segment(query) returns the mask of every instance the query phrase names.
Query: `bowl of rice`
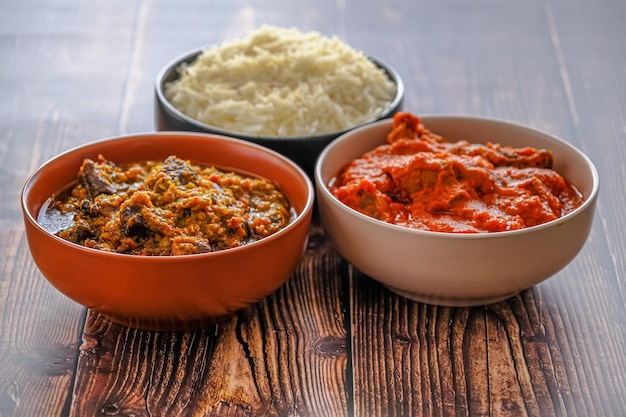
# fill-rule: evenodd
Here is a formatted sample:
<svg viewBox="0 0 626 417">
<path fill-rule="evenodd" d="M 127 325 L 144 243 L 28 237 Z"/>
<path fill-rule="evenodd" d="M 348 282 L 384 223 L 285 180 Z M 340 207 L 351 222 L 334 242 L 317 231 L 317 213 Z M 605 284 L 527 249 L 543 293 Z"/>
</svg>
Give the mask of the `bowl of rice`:
<svg viewBox="0 0 626 417">
<path fill-rule="evenodd" d="M 333 140 L 353 128 L 390 117 L 403 108 L 404 84 L 397 71 L 383 61 L 354 49 L 336 37 L 328 38 L 316 32 L 303 32 L 293 28 L 281 28 L 264 25 L 246 37 L 188 52 L 167 64 L 157 75 L 155 86 L 155 126 L 159 131 L 191 131 L 224 135 L 243 139 L 272 149 L 286 156 L 298 164 L 312 177 L 316 159 L 323 149 Z"/>
</svg>

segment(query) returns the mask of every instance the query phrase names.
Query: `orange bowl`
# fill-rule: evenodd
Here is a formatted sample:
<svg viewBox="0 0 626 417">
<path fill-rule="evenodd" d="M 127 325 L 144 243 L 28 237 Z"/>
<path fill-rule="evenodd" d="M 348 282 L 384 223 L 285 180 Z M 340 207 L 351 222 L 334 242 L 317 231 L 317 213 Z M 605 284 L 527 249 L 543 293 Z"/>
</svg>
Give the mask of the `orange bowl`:
<svg viewBox="0 0 626 417">
<path fill-rule="evenodd" d="M 215 135 L 196 133 L 163 132 L 131 135 L 97 141 L 70 150 L 45 163 L 30 176 L 23 189 L 21 200 L 27 238 L 32 256 L 39 269 L 52 285 L 74 301 L 99 312 L 112 321 L 132 327 L 151 330 L 185 330 L 216 322 L 268 296 L 284 283 L 299 263 L 306 248 L 314 200 L 313 185 L 305 173 L 287 158 L 269 149 L 241 140 Z M 78 170 L 85 158 L 96 159 L 99 153 L 115 163 L 161 160 L 170 155 L 262 177 L 276 182 L 289 199 L 297 215 L 287 227 L 272 235 L 248 245 L 204 254 L 169 256 L 152 256 L 130 255 L 91 249 L 64 240 L 46 231 L 36 220 L 46 200 L 75 181 Z"/>
</svg>

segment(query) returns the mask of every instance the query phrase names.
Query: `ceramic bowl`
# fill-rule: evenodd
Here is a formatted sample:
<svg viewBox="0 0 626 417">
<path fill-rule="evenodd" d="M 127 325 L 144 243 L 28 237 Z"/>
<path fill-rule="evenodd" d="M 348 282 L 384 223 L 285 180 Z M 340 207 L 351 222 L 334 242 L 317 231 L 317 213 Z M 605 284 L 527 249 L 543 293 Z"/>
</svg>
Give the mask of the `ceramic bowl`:
<svg viewBox="0 0 626 417">
<path fill-rule="evenodd" d="M 313 185 L 307 175 L 295 164 L 283 156 L 266 148 L 244 141 L 214 135 L 187 133 L 149 133 L 100 140 L 70 150 L 45 163 L 32 174 L 24 186 L 21 199 L 28 243 L 35 263 L 51 284 L 74 301 L 101 313 L 112 321 L 136 328 L 152 330 L 184 330 L 216 322 L 269 295 L 284 283 L 301 260 L 306 247 L 314 199 Z M 78 170 L 85 158 L 96 159 L 99 153 L 118 163 L 163 159 L 172 154 L 184 159 L 212 164 L 218 167 L 259 176 L 275 181 L 290 200 L 297 216 L 287 227 L 268 237 L 244 246 L 204 254 L 169 256 L 140 256 L 101 251 L 69 242 L 49 233 L 36 220 L 46 200 L 75 181 Z"/>
<path fill-rule="evenodd" d="M 599 178 L 593 163 L 576 148 L 555 136 L 529 127 L 505 121 L 473 116 L 436 115 L 421 117 L 423 124 L 432 131 L 442 135 L 450 141 L 465 139 L 471 142 L 483 143 L 487 141 L 520 147 L 529 146 L 552 149 L 555 161 L 555 170 L 577 186 L 586 201 L 574 211 L 549 223 L 520 230 L 493 233 L 461 234 L 415 230 L 382 222 L 366 216 L 346 206 L 332 195 L 328 187 L 329 182 L 344 165 L 384 142 L 392 124 L 392 120 L 385 120 L 348 132 L 326 148 L 320 156 L 315 171 L 317 202 L 324 228 L 340 254 L 363 273 L 381 282 L 391 290 L 412 300 L 444 306 L 469 306 L 493 303 L 510 297 L 554 275 L 574 259 L 585 244 L 591 228 L 599 189 Z"/>
<path fill-rule="evenodd" d="M 156 129 L 160 131 L 190 131 L 224 135 L 249 141 L 272 149 L 286 156 L 297 163 L 301 167 L 312 177 L 316 159 L 327 144 L 350 129 L 314 136 L 282 138 L 257 136 L 226 130 L 200 122 L 184 114 L 172 105 L 165 96 L 164 90 L 166 84 L 175 81 L 179 76 L 178 69 L 182 63 L 192 63 L 204 49 L 196 50 L 175 59 L 163 67 L 157 75 L 155 85 L 154 113 Z M 396 94 L 390 105 L 380 114 L 368 122 L 384 119 L 390 117 L 397 112 L 402 109 L 405 92 L 404 84 L 399 74 L 391 66 L 376 58 L 369 57 L 375 64 L 386 72 L 389 77 L 396 85 Z"/>
</svg>

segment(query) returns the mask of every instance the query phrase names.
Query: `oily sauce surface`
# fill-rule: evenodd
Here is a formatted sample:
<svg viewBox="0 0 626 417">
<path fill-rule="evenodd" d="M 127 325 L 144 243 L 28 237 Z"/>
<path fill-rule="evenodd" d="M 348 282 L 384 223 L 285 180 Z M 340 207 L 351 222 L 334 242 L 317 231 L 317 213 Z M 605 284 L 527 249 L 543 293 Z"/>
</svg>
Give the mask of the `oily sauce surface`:
<svg viewBox="0 0 626 417">
<path fill-rule="evenodd" d="M 497 232 L 520 229 L 545 223 L 563 216 L 581 205 L 583 200 L 578 191 L 553 169 L 553 156 L 550 150 L 531 148 L 511 148 L 492 143 L 473 144 L 466 141 L 450 142 L 425 127 L 418 116 L 407 113 L 399 113 L 394 116 L 392 129 L 387 138 L 387 142 L 345 166 L 329 185 L 332 193 L 345 204 L 366 215 L 389 223 L 417 229 L 444 232 L 467 233 Z"/>
<path fill-rule="evenodd" d="M 203 253 L 237 247 L 272 235 L 290 223 L 293 213 L 287 197 L 270 180 L 221 170 L 212 166 L 203 166 L 172 156 L 162 161 L 151 161 L 118 165 L 100 156 L 97 161 L 86 159 L 78 172 L 78 182 L 60 195 L 52 198 L 41 212 L 38 220 L 47 230 L 66 240 L 95 249 L 135 255 L 181 255 Z"/>
</svg>

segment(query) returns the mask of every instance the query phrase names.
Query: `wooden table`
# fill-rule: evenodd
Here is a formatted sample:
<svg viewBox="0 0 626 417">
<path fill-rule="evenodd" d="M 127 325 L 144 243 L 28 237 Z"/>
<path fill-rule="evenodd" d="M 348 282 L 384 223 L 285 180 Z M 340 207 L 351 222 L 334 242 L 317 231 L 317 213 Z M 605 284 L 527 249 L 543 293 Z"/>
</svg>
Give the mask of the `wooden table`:
<svg viewBox="0 0 626 417">
<path fill-rule="evenodd" d="M 125 0 L 5 0 L 0 5 L 0 417 L 77 416 L 449 416 L 626 416 L 626 70 L 626 3 L 622 0 L 424 0 L 276 1 Z M 336 35 L 353 45 L 394 65 L 407 83 L 405 108 L 415 113 L 470 113 L 509 119 L 556 133 L 584 151 L 597 165 L 602 183 L 596 219 L 587 245 L 570 265 L 549 280 L 506 301 L 474 308 L 444 308 L 412 302 L 394 295 L 344 262 L 327 241 L 318 224 L 312 228 L 309 248 L 298 270 L 278 292 L 220 325 L 180 334 L 138 331 L 115 325 L 62 296 L 44 279 L 29 256 L 18 197 L 28 175 L 44 161 L 73 146 L 113 135 L 154 130 L 152 87 L 158 69 L 174 57 L 199 46 L 243 36 L 264 23 Z"/>
</svg>

